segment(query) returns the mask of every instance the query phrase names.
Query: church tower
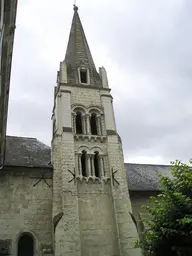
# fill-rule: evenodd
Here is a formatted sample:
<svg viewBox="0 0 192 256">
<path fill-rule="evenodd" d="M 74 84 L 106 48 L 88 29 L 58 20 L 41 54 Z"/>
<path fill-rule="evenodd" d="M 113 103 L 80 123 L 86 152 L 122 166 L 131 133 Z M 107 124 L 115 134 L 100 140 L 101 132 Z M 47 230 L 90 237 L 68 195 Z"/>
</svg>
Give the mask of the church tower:
<svg viewBox="0 0 192 256">
<path fill-rule="evenodd" d="M 132 210 L 127 185 L 121 141 L 116 129 L 112 98 L 108 84 L 107 74 L 104 67 L 100 68 L 98 73 L 95 66 L 84 32 L 78 13 L 78 8 L 74 5 L 74 14 L 68 44 L 64 61 L 60 63 L 60 69 L 58 73 L 54 96 L 53 118 L 52 162 L 54 167 L 53 180 L 53 218 L 54 240 L 54 251 L 56 256 L 136 256 L 141 255 L 140 249 L 134 249 L 134 243 L 138 238 L 137 231 L 131 217 Z"/>
</svg>

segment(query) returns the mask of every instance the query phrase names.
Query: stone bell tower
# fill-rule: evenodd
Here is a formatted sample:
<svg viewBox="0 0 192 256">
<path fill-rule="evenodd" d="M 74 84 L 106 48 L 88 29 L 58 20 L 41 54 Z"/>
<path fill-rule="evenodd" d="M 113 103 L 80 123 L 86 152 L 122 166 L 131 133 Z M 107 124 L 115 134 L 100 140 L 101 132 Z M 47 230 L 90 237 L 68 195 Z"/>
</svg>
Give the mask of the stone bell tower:
<svg viewBox="0 0 192 256">
<path fill-rule="evenodd" d="M 140 255 L 140 250 L 133 248 L 134 241 L 138 239 L 136 228 L 132 220 L 131 215 L 132 210 L 128 190 L 121 142 L 116 129 L 112 99 L 108 85 L 107 73 L 103 67 L 97 72 L 85 35 L 78 13 L 78 8 L 74 5 L 74 14 L 66 54 L 64 61 L 60 63 L 60 69 L 58 73 L 54 96 L 53 121 L 52 160 L 54 166 L 53 183 L 53 206 L 54 248 L 55 256 L 132 256 Z"/>
</svg>

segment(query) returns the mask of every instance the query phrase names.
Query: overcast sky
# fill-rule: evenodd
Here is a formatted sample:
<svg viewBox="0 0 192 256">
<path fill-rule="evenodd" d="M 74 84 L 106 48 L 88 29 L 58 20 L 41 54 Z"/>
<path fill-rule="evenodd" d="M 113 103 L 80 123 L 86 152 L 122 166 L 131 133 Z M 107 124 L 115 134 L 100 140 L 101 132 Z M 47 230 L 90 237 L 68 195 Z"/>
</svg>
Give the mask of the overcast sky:
<svg viewBox="0 0 192 256">
<path fill-rule="evenodd" d="M 186 0 L 105 0 L 76 0 L 79 8 L 79 13 L 96 66 L 103 66 L 107 69 L 109 82 L 114 100 L 115 113 L 118 130 L 122 138 L 125 158 L 125 162 L 166 164 L 175 159 L 188 160 L 192 155 L 192 37 L 191 33 L 192 15 L 192 0 Z M 73 0 L 19 0 L 17 18 L 12 69 L 8 125 L 8 135 L 35 137 L 50 146 L 52 125 L 51 117 L 53 102 L 53 89 L 56 83 L 56 76 L 60 61 L 64 59 L 73 13 Z"/>
</svg>

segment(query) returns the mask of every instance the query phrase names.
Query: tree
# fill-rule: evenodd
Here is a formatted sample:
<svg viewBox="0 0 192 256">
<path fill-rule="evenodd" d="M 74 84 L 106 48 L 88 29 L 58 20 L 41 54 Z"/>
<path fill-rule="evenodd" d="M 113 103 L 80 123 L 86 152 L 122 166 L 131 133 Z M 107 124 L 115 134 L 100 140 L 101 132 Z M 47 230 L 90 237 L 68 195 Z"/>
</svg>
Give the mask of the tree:
<svg viewBox="0 0 192 256">
<path fill-rule="evenodd" d="M 192 255 L 192 160 L 191 158 L 188 165 L 178 161 L 172 162 L 172 167 L 171 168 L 173 177 L 170 178 L 162 175 L 159 175 L 161 186 L 162 184 L 162 189 L 157 197 L 151 197 L 152 205 L 143 207 L 150 213 L 152 218 L 149 220 L 143 220 L 147 227 L 143 233 L 143 238 L 141 241 L 137 241 L 136 247 L 140 246 L 143 250 L 145 256 L 170 256 L 174 255 L 187 256 Z"/>
</svg>

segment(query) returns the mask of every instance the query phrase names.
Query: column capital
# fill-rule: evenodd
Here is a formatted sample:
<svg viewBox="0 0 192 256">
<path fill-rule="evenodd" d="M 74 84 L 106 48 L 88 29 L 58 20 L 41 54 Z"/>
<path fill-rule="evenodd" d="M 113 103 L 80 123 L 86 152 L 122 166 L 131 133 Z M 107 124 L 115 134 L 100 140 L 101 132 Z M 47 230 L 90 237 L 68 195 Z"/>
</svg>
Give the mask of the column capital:
<svg viewBox="0 0 192 256">
<path fill-rule="evenodd" d="M 87 153 L 88 158 L 89 157 L 94 156 L 94 153 L 88 152 L 90 153 Z"/>
</svg>

